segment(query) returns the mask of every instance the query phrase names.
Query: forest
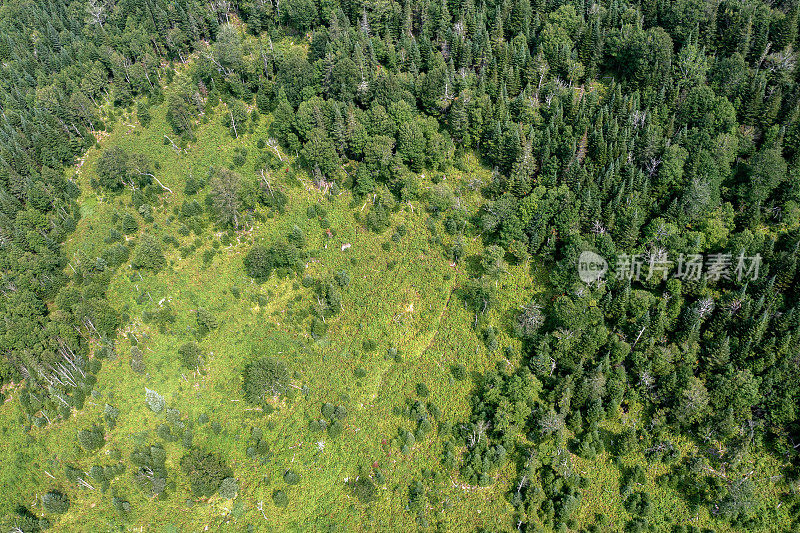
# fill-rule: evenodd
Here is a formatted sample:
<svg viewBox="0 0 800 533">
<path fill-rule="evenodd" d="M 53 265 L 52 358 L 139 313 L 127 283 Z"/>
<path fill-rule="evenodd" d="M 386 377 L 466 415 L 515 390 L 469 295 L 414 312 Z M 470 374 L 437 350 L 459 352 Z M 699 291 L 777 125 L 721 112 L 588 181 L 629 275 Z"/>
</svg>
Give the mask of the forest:
<svg viewBox="0 0 800 533">
<path fill-rule="evenodd" d="M 796 531 L 800 526 L 800 84 L 797 0 L 7 0 L 0 5 L 0 487 L 0 527 L 4 531 L 581 531 L 669 532 Z"/>
</svg>

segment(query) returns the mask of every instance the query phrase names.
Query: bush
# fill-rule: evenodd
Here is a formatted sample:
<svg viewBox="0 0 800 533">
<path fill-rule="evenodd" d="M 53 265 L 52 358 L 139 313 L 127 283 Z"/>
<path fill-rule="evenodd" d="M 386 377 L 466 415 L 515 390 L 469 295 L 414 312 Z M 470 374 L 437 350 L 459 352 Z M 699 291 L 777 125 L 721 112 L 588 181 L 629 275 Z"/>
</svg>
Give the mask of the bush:
<svg viewBox="0 0 800 533">
<path fill-rule="evenodd" d="M 42 503 L 46 512 L 53 514 L 63 514 L 69 509 L 70 503 L 68 496 L 57 490 L 51 490 L 42 497 Z"/>
<path fill-rule="evenodd" d="M 149 109 L 149 105 L 142 101 L 138 101 L 136 108 L 137 118 L 142 126 L 146 129 L 148 127 L 152 118 Z"/>
<path fill-rule="evenodd" d="M 365 352 L 374 352 L 377 348 L 377 344 L 374 340 L 370 339 L 368 339 L 363 342 L 362 347 L 363 348 Z"/>
<path fill-rule="evenodd" d="M 130 511 L 131 507 L 128 501 L 118 497 L 114 496 L 112 499 L 112 506 L 115 510 L 126 513 Z"/>
<path fill-rule="evenodd" d="M 250 277 L 262 281 L 267 279 L 274 268 L 296 268 L 300 259 L 300 251 L 293 243 L 286 241 L 280 241 L 271 247 L 255 246 L 248 252 L 243 261 L 246 271 Z"/>
<path fill-rule="evenodd" d="M 166 424 L 160 424 L 157 428 L 156 433 L 158 437 L 166 442 L 172 442 L 176 440 L 176 437 L 172 433 L 170 426 Z"/>
<path fill-rule="evenodd" d="M 427 397 L 429 393 L 429 390 L 426 385 L 422 383 L 418 383 L 416 386 L 416 392 L 418 396 L 423 397 Z"/>
<path fill-rule="evenodd" d="M 127 152 L 119 146 L 114 146 L 103 151 L 100 157 L 97 161 L 95 169 L 99 179 L 99 184 L 103 187 L 113 191 L 117 191 L 123 188 L 123 182 L 128 180 L 129 172 L 129 157 Z"/>
<path fill-rule="evenodd" d="M 272 257 L 272 261 L 274 268 L 292 268 L 296 267 L 300 259 L 300 250 L 295 246 L 287 241 L 279 241 L 270 247 L 270 253 Z"/>
<path fill-rule="evenodd" d="M 390 223 L 386 209 L 381 203 L 377 203 L 372 208 L 367 215 L 365 220 L 365 224 L 368 229 L 377 233 L 381 233 L 389 227 Z"/>
<path fill-rule="evenodd" d="M 335 280 L 339 287 L 343 288 L 347 287 L 350 283 L 351 279 L 349 274 L 346 270 L 342 270 L 335 274 Z"/>
<path fill-rule="evenodd" d="M 203 187 L 203 183 L 199 180 L 195 179 L 194 177 L 190 176 L 186 181 L 184 192 L 185 195 L 190 196 L 195 194 Z"/>
<path fill-rule="evenodd" d="M 544 315 L 539 305 L 534 302 L 532 302 L 523 307 L 522 311 L 517 317 L 515 323 L 515 331 L 518 336 L 524 339 L 529 339 L 533 338 L 544 323 Z"/>
<path fill-rule="evenodd" d="M 626 510 L 633 515 L 645 516 L 649 514 L 651 506 L 650 496 L 647 493 L 639 491 L 632 494 L 625 500 L 624 505 Z"/>
<path fill-rule="evenodd" d="M 317 317 L 314 317 L 311 322 L 310 333 L 314 339 L 318 339 L 324 336 L 327 330 L 327 325 L 321 320 Z"/>
<path fill-rule="evenodd" d="M 357 498 L 363 503 L 369 503 L 377 499 L 377 495 L 378 493 L 376 485 L 372 482 L 370 478 L 365 476 L 359 476 L 357 480 L 353 484 L 353 491 Z"/>
<path fill-rule="evenodd" d="M 287 241 L 291 244 L 298 248 L 302 248 L 305 244 L 305 236 L 303 231 L 298 225 L 294 225 L 290 231 L 287 236 Z"/>
<path fill-rule="evenodd" d="M 193 494 L 202 497 L 208 497 L 214 494 L 221 486 L 224 479 L 232 477 L 233 472 L 220 454 L 207 452 L 199 448 L 195 448 L 181 458 L 180 464 L 182 471 L 187 475 Z"/>
<path fill-rule="evenodd" d="M 156 413 L 160 413 L 164 408 L 166 403 L 164 399 L 161 395 L 154 391 L 146 388 L 146 397 L 145 399 L 148 406 L 152 411 Z"/>
<path fill-rule="evenodd" d="M 292 470 L 287 470 L 284 474 L 283 478 L 287 485 L 294 485 L 298 484 L 300 480 L 300 476 L 296 472 Z"/>
<path fill-rule="evenodd" d="M 104 434 L 102 429 L 96 425 L 78 432 L 78 440 L 81 446 L 88 451 L 92 451 L 101 448 L 105 443 Z"/>
<path fill-rule="evenodd" d="M 272 496 L 272 498 L 275 505 L 279 507 L 286 507 L 288 504 L 288 498 L 285 492 L 281 490 L 274 490 Z"/>
<path fill-rule="evenodd" d="M 497 350 L 498 346 L 498 342 L 495 329 L 492 327 L 488 327 L 484 332 L 484 341 L 487 348 L 489 352 L 493 352 Z"/>
<path fill-rule="evenodd" d="M 335 438 L 339 436 L 343 431 L 343 427 L 340 421 L 336 420 L 328 427 L 328 433 L 331 438 Z"/>
<path fill-rule="evenodd" d="M 288 368 L 282 361 L 269 357 L 265 357 L 251 362 L 246 365 L 243 374 L 243 387 L 246 400 L 255 405 L 264 405 L 268 398 L 279 396 L 285 393 L 289 383 L 290 374 Z"/>
<path fill-rule="evenodd" d="M 197 309 L 196 316 L 198 328 L 200 335 L 204 335 L 210 331 L 217 328 L 219 324 L 215 316 L 211 312 L 202 307 Z"/>
<path fill-rule="evenodd" d="M 45 518 L 38 518 L 28 509 L 22 505 L 18 505 L 14 514 L 14 521 L 16 529 L 9 530 L 11 531 L 21 531 L 33 533 L 46 530 L 50 527 L 50 521 Z"/>
<path fill-rule="evenodd" d="M 202 215 L 203 211 L 203 206 L 196 200 L 184 200 L 181 206 L 180 213 L 182 217 L 187 218 Z"/>
<path fill-rule="evenodd" d="M 184 344 L 178 349 L 178 352 L 182 365 L 189 369 L 194 369 L 201 365 L 202 361 L 202 353 L 196 342 L 192 341 Z"/>
<path fill-rule="evenodd" d="M 234 167 L 239 167 L 243 166 L 246 162 L 247 152 L 246 150 L 236 150 L 233 156 L 232 161 Z"/>
<path fill-rule="evenodd" d="M 132 266 L 137 269 L 141 269 L 150 270 L 154 272 L 160 271 L 167 263 L 160 245 L 154 238 L 148 235 L 144 235 L 136 248 L 132 262 Z"/>
<path fill-rule="evenodd" d="M 103 258 L 109 267 L 114 267 L 118 266 L 127 261 L 130 255 L 130 249 L 125 245 L 121 243 L 116 243 L 103 252 Z"/>
<path fill-rule="evenodd" d="M 233 499 L 237 496 L 238 492 L 238 483 L 234 477 L 228 477 L 223 479 L 221 483 L 218 491 L 220 496 L 227 499 Z"/>
<path fill-rule="evenodd" d="M 119 410 L 113 406 L 106 403 L 104 407 L 104 418 L 106 422 L 110 429 L 114 428 L 116 424 L 116 420 L 119 415 Z"/>
<path fill-rule="evenodd" d="M 466 367 L 462 364 L 456 364 L 451 367 L 451 372 L 454 378 L 458 381 L 463 381 L 466 377 L 467 373 L 466 372 Z"/>
<path fill-rule="evenodd" d="M 246 271 L 249 276 L 258 280 L 264 280 L 268 278 L 274 267 L 273 264 L 271 251 L 267 248 L 263 246 L 254 246 L 246 255 L 243 261 Z"/>
<path fill-rule="evenodd" d="M 137 232 L 139 228 L 138 222 L 134 216 L 130 214 L 126 214 L 123 219 L 122 225 L 122 229 L 123 233 L 127 235 Z"/>
<path fill-rule="evenodd" d="M 162 445 L 158 444 L 147 446 L 143 446 L 135 448 L 130 457 L 131 462 L 139 468 L 134 473 L 134 478 L 138 485 L 153 495 L 157 495 L 163 492 L 166 487 L 166 481 L 167 471 L 165 462 L 166 460 L 166 452 Z"/>
</svg>

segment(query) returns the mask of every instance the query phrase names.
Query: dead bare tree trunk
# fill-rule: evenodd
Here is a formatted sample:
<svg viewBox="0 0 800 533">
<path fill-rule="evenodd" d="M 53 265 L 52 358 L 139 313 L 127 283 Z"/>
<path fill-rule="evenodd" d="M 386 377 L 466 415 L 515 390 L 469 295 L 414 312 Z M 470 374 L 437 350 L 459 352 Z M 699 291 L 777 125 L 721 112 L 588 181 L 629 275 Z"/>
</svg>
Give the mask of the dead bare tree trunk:
<svg viewBox="0 0 800 533">
<path fill-rule="evenodd" d="M 138 170 L 137 171 L 139 175 L 148 176 L 150 177 L 158 183 L 162 188 L 170 193 L 173 193 L 173 191 L 162 183 L 158 178 L 151 173 L 143 172 L 142 172 Z"/>
<path fill-rule="evenodd" d="M 236 127 L 234 118 L 232 112 L 232 111 L 229 107 L 229 112 L 231 120 L 231 122 L 234 132 L 236 138 L 238 138 L 238 133 Z"/>
</svg>

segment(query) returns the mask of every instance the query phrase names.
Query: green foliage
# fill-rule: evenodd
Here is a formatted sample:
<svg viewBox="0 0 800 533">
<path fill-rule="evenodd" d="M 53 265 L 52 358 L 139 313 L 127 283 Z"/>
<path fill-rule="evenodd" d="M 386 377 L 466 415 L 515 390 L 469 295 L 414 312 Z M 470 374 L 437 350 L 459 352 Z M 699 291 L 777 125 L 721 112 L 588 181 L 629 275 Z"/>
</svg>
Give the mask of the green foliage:
<svg viewBox="0 0 800 533">
<path fill-rule="evenodd" d="M 216 453 L 194 448 L 181 458 L 180 463 L 181 470 L 187 477 L 194 495 L 200 497 L 210 497 L 220 489 L 224 479 L 232 478 L 232 471 L 223 457 Z M 226 490 L 230 489 L 227 483 Z"/>
<path fill-rule="evenodd" d="M 367 228 L 377 233 L 381 233 L 387 229 L 390 225 L 389 217 L 386 209 L 382 203 L 375 203 L 366 216 L 365 223 Z"/>
<path fill-rule="evenodd" d="M 150 107 L 147 103 L 143 101 L 138 101 L 136 107 L 137 118 L 143 127 L 147 128 L 152 120 L 152 116 L 150 112 Z"/>
<path fill-rule="evenodd" d="M 78 441 L 83 448 L 88 451 L 93 451 L 102 447 L 105 443 L 104 433 L 101 427 L 100 427 L 95 424 L 89 428 L 78 431 Z"/>
<path fill-rule="evenodd" d="M 361 503 L 368 504 L 376 500 L 378 496 L 378 491 L 376 486 L 369 477 L 359 476 L 352 484 L 352 489 L 353 493 Z"/>
<path fill-rule="evenodd" d="M 288 368 L 284 362 L 271 357 L 264 357 L 248 362 L 243 371 L 243 387 L 245 399 L 253 405 L 265 405 L 269 399 L 285 394 L 289 385 L 290 373 Z"/>
<path fill-rule="evenodd" d="M 70 506 L 70 501 L 67 495 L 57 490 L 51 490 L 42 497 L 42 504 L 46 512 L 53 514 L 62 514 L 66 513 Z"/>
<path fill-rule="evenodd" d="M 253 246 L 244 258 L 244 265 L 248 275 L 260 281 L 266 280 L 275 268 L 286 268 L 295 269 L 298 267 L 300 258 L 300 250 L 293 244 L 287 241 L 281 241 L 269 247 L 259 246 Z"/>
<path fill-rule="evenodd" d="M 134 479 L 138 485 L 152 495 L 158 495 L 164 492 L 166 488 L 166 481 L 167 475 L 166 460 L 167 454 L 161 443 L 148 446 L 137 446 L 130 455 L 131 462 L 137 467 L 133 474 Z"/>
<path fill-rule="evenodd" d="M 288 497 L 284 491 L 275 489 L 272 494 L 272 499 L 274 503 L 277 507 L 286 507 L 289 502 Z"/>
<path fill-rule="evenodd" d="M 196 89 L 185 75 L 179 74 L 167 92 L 167 112 L 166 117 L 168 122 L 176 134 L 191 137 L 195 114 L 198 110 L 198 102 Z M 170 143 L 169 139 L 165 138 L 165 142 Z"/>
<path fill-rule="evenodd" d="M 178 355 L 183 366 L 189 369 L 195 369 L 202 364 L 203 360 L 202 352 L 196 342 L 191 341 L 182 345 L 178 349 Z"/>
<path fill-rule="evenodd" d="M 467 376 L 466 367 L 462 364 L 456 364 L 451 367 L 451 372 L 455 380 L 459 381 L 463 381 Z"/>
<path fill-rule="evenodd" d="M 351 280 L 349 273 L 345 269 L 336 273 L 335 276 L 336 283 L 342 288 L 346 287 L 350 284 Z"/>
<path fill-rule="evenodd" d="M 347 411 L 345 407 L 340 405 L 338 405 L 334 408 L 333 413 L 333 417 L 334 417 L 339 420 L 344 420 L 347 416 Z"/>
<path fill-rule="evenodd" d="M 332 176 L 339 167 L 339 158 L 332 141 L 324 130 L 320 129 L 316 129 L 309 134 L 309 139 L 304 145 L 300 153 L 302 160 L 315 176 L 319 175 L 319 179 Z"/>
<path fill-rule="evenodd" d="M 344 428 L 339 420 L 334 420 L 327 429 L 328 433 L 331 438 L 335 438 L 339 436 L 343 432 Z"/>
<path fill-rule="evenodd" d="M 173 271 L 149 278 L 116 271 L 132 254 L 122 235 L 142 233 L 130 262 L 135 269 L 163 272 L 168 261 L 157 243 L 179 245 L 172 234 L 198 238 L 180 249 L 184 264 L 174 266 L 190 279 L 200 251 L 210 273 L 229 276 L 227 255 L 202 248 L 208 217 L 230 230 L 221 243 L 251 242 L 249 232 L 233 233 L 266 216 L 275 221 L 316 195 L 291 185 L 296 180 L 330 193 L 331 211 L 311 210 L 321 226 L 347 235 L 350 212 L 371 231 L 383 232 L 399 217 L 412 229 L 375 242 L 362 234 L 350 254 L 380 271 L 384 260 L 399 284 L 410 278 L 425 304 L 443 287 L 416 284 L 417 264 L 425 264 L 425 279 L 438 284 L 438 250 L 457 267 L 443 277 L 467 306 L 468 319 L 451 301 L 440 316 L 432 304 L 398 327 L 410 327 L 407 347 L 419 375 L 412 377 L 396 351 L 387 354 L 404 390 L 424 378 L 433 396 L 455 401 L 470 391 L 470 414 L 441 426 L 445 461 L 470 483 L 486 487 L 509 460 L 526 470 L 510 494 L 518 530 L 589 528 L 596 501 L 579 501 L 586 484 L 548 456 L 570 457 L 564 446 L 588 462 L 609 445 L 628 461 L 663 461 L 692 515 L 718 529 L 788 528 L 791 483 L 766 491 L 759 484 L 773 474 L 773 457 L 796 442 L 800 382 L 794 361 L 798 345 L 797 185 L 800 130 L 791 50 L 797 48 L 797 9 L 788 3 L 724 2 L 709 11 L 697 2 L 613 3 L 596 8 L 573 3 L 511 1 L 499 7 L 415 1 L 386 10 L 326 2 L 238 3 L 234 25 L 223 12 L 191 0 L 167 7 L 161 2 L 110 7 L 8 2 L 0 19 L 3 112 L 0 118 L 0 259 L 5 295 L 0 301 L 0 382 L 26 382 L 18 395 L 24 418 L 7 427 L 43 428 L 112 386 L 93 387 L 98 359 L 112 359 L 114 331 L 134 324 L 152 283 L 174 283 Z M 380 375 L 370 356 L 342 366 L 334 354 L 344 341 L 399 342 L 379 327 L 395 311 L 396 295 L 375 298 L 361 264 L 346 266 L 327 250 L 335 237 L 293 230 L 286 238 L 253 246 L 244 261 L 246 272 L 261 283 L 309 262 L 309 293 L 297 301 L 272 293 L 260 310 L 287 313 L 280 326 L 310 328 L 313 345 L 326 350 L 321 364 L 333 384 L 341 367 L 362 377 Z M 762 255 L 762 276 L 738 284 L 735 274 L 689 280 L 651 275 L 653 254 L 664 251 L 673 262 L 700 254 Z M 165 333 L 187 326 L 168 304 L 141 313 L 154 344 L 130 349 L 132 370 L 158 378 Z M 169 180 L 231 160 L 239 173 L 215 169 L 209 175 L 207 204 L 173 197 L 153 181 L 162 164 Z M 423 462 L 431 458 L 416 443 L 432 430 L 435 405 L 407 405 L 416 426 L 397 435 L 403 450 Z M 445 509 L 426 473 L 409 487 L 409 505 L 421 526 Z M 608 504 L 640 515 L 672 503 L 645 499 L 644 473 L 623 474 L 623 499 Z M 610 262 L 605 281 L 587 285 L 576 278 L 575 263 L 583 250 L 593 250 Z M 153 494 L 164 494 L 167 476 L 157 446 L 134 475 Z M 225 320 L 231 347 L 248 327 L 210 285 L 207 303 Z M 499 361 L 502 368 L 475 373 L 476 383 L 448 383 L 459 390 L 444 394 L 428 362 L 443 354 L 456 382 Z M 710 462 L 679 463 L 678 436 L 715 442 L 698 450 Z M 659 512 L 612 522 L 629 530 L 663 529 Z M 343 408 L 329 406 L 316 426 L 335 436 L 343 431 Z M 639 429 L 608 437 L 608 423 L 631 410 Z M 197 309 L 197 332 L 215 344 L 215 315 Z M 626 280 L 619 258 L 643 258 L 641 278 Z M 167 411 L 168 424 L 153 424 L 166 439 L 181 438 Z M 44 527 L 24 509 L 17 514 L 24 531 Z M 704 464 L 725 467 L 726 483 L 706 474 Z M 190 197 L 207 184 L 190 176 L 183 191 Z M 339 187 L 349 187 L 359 200 L 341 207 Z M 345 286 L 348 309 L 365 309 L 364 320 L 341 313 Z M 440 333 L 419 344 L 417 322 Z M 127 302 L 128 275 L 143 299 Z M 119 413 L 105 408 L 106 427 L 113 431 Z M 770 514 L 760 496 L 787 504 Z M 360 411 L 352 414 L 354 430 L 367 431 Z M 421 198 L 428 206 L 427 234 L 419 216 Z M 99 187 L 97 198 L 79 190 L 87 181 Z M 84 474 L 71 465 L 65 471 L 73 484 Z M 199 353 L 189 350 L 184 365 L 196 368 Z M 163 412 L 166 401 L 157 395 L 146 402 Z M 65 172 L 78 159 L 90 163 L 80 172 Z M 263 435 L 248 442 L 253 451 L 265 449 Z M 112 212 L 128 202 L 128 189 L 135 213 Z M 246 113 L 254 101 L 268 121 Z M 303 373 L 313 391 L 320 372 Z M 163 147 L 134 148 L 156 137 Z M 144 129 L 128 125 L 133 108 Z M 743 483 L 750 461 L 759 473 Z M 604 466 L 593 483 L 610 482 Z M 220 121 L 236 139 L 220 135 Z M 520 445 L 534 439 L 535 454 Z M 452 337 L 444 323 L 462 328 Z M 266 224 L 255 235 L 274 235 Z"/>
<path fill-rule="evenodd" d="M 198 329 L 198 333 L 202 336 L 220 326 L 216 318 L 210 311 L 200 306 L 196 311 L 196 318 Z"/>
<path fill-rule="evenodd" d="M 316 284 L 315 291 L 316 303 L 315 310 L 321 318 L 326 318 L 334 316 L 341 311 L 341 292 L 335 283 L 321 281 Z"/>
<path fill-rule="evenodd" d="M 120 413 L 119 409 L 115 407 L 105 403 L 104 410 L 104 419 L 106 423 L 110 430 L 111 430 L 115 427 L 117 419 Z"/>
<path fill-rule="evenodd" d="M 627 511 L 633 515 L 645 516 L 649 514 L 651 505 L 650 501 L 650 497 L 647 493 L 639 491 L 632 494 L 625 500 L 625 507 Z"/>
<path fill-rule="evenodd" d="M 220 496 L 226 499 L 233 499 L 237 496 L 239 489 L 238 483 L 234 477 L 228 477 L 223 479 L 219 487 L 218 491 Z"/>
<path fill-rule="evenodd" d="M 127 513 L 131 511 L 131 507 L 130 502 L 121 498 L 115 495 L 112 499 L 112 507 L 116 510 L 123 513 Z"/>
<path fill-rule="evenodd" d="M 123 233 L 127 235 L 137 232 L 139 228 L 138 222 L 135 217 L 129 214 L 126 214 L 123 219 L 122 225 L 122 229 Z"/>
<path fill-rule="evenodd" d="M 147 388 L 145 390 L 146 394 L 145 396 L 145 400 L 149 408 L 155 413 L 159 413 L 165 409 L 166 402 L 162 396 L 156 392 Z"/>
<path fill-rule="evenodd" d="M 166 261 L 161 247 L 157 240 L 149 235 L 143 235 L 140 242 L 135 249 L 133 258 L 131 264 L 133 268 L 153 271 L 157 272 L 163 269 L 166 265 Z"/>
<path fill-rule="evenodd" d="M 249 445 L 247 448 L 246 453 L 248 457 L 255 457 L 256 455 L 267 456 L 270 451 L 269 443 L 260 428 L 254 427 L 252 429 Z"/>
<path fill-rule="evenodd" d="M 533 338 L 544 324 L 545 318 L 540 306 L 532 302 L 522 307 L 522 311 L 517 316 L 515 327 L 516 334 L 522 338 L 527 339 Z"/>
<path fill-rule="evenodd" d="M 288 485 L 297 485 L 300 481 L 300 477 L 295 471 L 291 470 L 287 470 L 283 476 L 284 482 Z"/>
<path fill-rule="evenodd" d="M 273 259 L 271 252 L 267 247 L 257 246 L 252 248 L 246 255 L 244 259 L 244 265 L 248 275 L 256 279 L 263 280 L 267 279 L 274 268 Z"/>
<path fill-rule="evenodd" d="M 96 164 L 96 170 L 99 180 L 101 186 L 112 191 L 117 191 L 123 188 L 124 184 L 129 179 L 128 156 L 127 152 L 120 147 L 116 146 L 104 150 Z"/>
<path fill-rule="evenodd" d="M 210 181 L 210 189 L 209 196 L 217 222 L 222 228 L 232 227 L 238 230 L 242 223 L 242 202 L 241 198 L 242 180 L 241 176 L 237 173 L 233 171 L 220 168 L 214 172 Z"/>
</svg>

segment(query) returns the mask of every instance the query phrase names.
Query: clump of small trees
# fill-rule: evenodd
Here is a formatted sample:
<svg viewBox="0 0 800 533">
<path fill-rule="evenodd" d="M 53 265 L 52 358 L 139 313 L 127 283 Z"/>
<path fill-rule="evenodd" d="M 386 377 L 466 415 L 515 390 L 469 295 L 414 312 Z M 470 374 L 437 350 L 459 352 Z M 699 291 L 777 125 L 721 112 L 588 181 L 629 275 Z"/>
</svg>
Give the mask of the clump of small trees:
<svg viewBox="0 0 800 533">
<path fill-rule="evenodd" d="M 141 488 L 152 495 L 160 495 L 166 488 L 167 473 L 166 462 L 166 450 L 159 444 L 152 444 L 154 445 L 137 447 L 131 454 L 131 461 L 137 468 L 133 473 L 134 479 Z"/>
<path fill-rule="evenodd" d="M 299 268 L 301 256 L 301 250 L 293 244 L 287 241 L 280 241 L 270 246 L 256 245 L 247 254 L 244 259 L 244 265 L 248 275 L 260 281 L 266 280 L 274 270 L 278 269 L 291 270 L 295 270 Z"/>
<path fill-rule="evenodd" d="M 309 428 L 316 433 L 327 429 L 328 435 L 332 438 L 338 437 L 343 432 L 344 428 L 342 422 L 347 416 L 347 409 L 341 405 L 334 406 L 333 404 L 326 402 L 321 407 L 322 418 L 314 419 L 309 422 Z"/>
</svg>

